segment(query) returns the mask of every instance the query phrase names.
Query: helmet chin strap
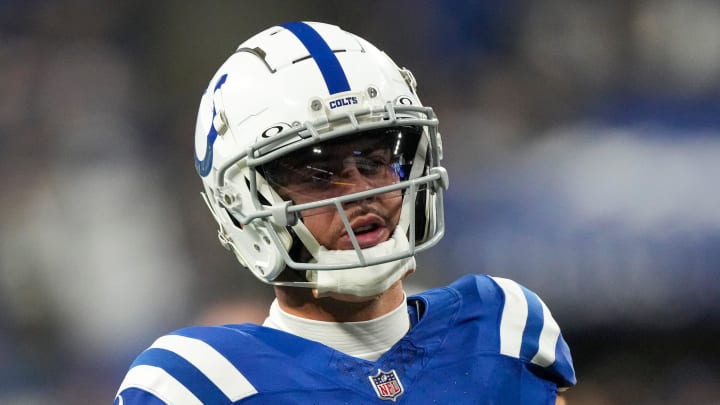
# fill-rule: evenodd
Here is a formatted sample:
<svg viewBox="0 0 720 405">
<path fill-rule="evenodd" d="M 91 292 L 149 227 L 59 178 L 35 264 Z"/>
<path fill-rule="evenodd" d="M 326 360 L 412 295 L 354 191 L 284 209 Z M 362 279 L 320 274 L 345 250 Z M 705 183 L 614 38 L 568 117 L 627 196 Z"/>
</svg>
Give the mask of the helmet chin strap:
<svg viewBox="0 0 720 405">
<path fill-rule="evenodd" d="M 318 271 L 314 270 L 307 271 L 306 276 L 308 280 L 317 284 L 312 293 L 316 298 L 328 296 L 347 301 L 358 301 L 375 296 L 385 291 L 393 284 L 415 271 L 415 257 L 409 257 L 397 260 L 364 267 L 339 270 Z M 407 251 L 410 246 L 407 238 L 401 226 L 397 226 L 391 238 L 375 246 L 363 250 L 363 254 L 369 259 L 386 256 L 401 251 Z M 321 264 L 342 264 L 357 260 L 357 253 L 353 250 L 329 250 L 321 246 L 312 261 Z"/>
</svg>

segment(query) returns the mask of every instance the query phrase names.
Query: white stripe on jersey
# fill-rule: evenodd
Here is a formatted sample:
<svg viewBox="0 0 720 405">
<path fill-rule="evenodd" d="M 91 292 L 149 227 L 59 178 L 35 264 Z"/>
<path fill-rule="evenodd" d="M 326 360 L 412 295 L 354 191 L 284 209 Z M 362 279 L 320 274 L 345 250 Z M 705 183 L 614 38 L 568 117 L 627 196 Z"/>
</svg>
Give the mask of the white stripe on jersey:
<svg viewBox="0 0 720 405">
<path fill-rule="evenodd" d="M 528 303 L 520 285 L 514 281 L 505 278 L 491 277 L 503 290 L 505 299 L 500 325 L 500 353 L 519 359 L 522 348 L 522 341 L 528 318 Z M 560 334 L 560 329 L 544 302 L 538 297 L 543 313 L 543 323 L 538 342 L 538 350 L 530 361 L 534 364 L 544 367 L 548 367 L 554 363 L 556 358 L 555 350 Z"/>
<path fill-rule="evenodd" d="M 500 286 L 504 293 L 505 299 L 500 324 L 500 353 L 509 356 L 519 358 L 521 350 L 523 334 L 525 328 L 528 315 L 528 305 L 525 297 L 519 285 L 515 282 L 508 279 L 496 277 L 491 278 Z"/>
<path fill-rule="evenodd" d="M 556 354 L 555 350 L 560 334 L 560 328 L 552 316 L 550 311 L 542 300 L 539 300 L 542 306 L 544 319 L 543 326 L 539 339 L 539 349 L 536 355 L 531 360 L 531 362 L 540 366 L 545 367 L 549 366 L 554 363 Z"/>
<path fill-rule="evenodd" d="M 190 391 L 182 384 L 164 370 L 158 367 L 145 365 L 138 365 L 129 370 L 118 391 L 119 395 L 127 388 L 139 388 L 152 394 L 168 404 L 198 405 L 202 405 L 201 401 Z"/>
<path fill-rule="evenodd" d="M 208 344 L 198 339 L 177 335 L 166 335 L 155 341 L 150 348 L 161 348 L 174 352 L 185 359 L 196 367 L 211 381 L 233 402 L 257 393 L 255 387 L 223 356 Z"/>
</svg>

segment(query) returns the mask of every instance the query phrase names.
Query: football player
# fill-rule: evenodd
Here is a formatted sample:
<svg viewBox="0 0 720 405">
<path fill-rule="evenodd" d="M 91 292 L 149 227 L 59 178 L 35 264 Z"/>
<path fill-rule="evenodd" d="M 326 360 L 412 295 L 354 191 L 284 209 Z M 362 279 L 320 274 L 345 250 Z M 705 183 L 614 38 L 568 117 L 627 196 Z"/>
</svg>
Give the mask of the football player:
<svg viewBox="0 0 720 405">
<path fill-rule="evenodd" d="M 442 146 L 436 114 L 417 97 L 415 77 L 372 44 L 336 26 L 311 22 L 294 22 L 270 28 L 243 42 L 215 74 L 201 99 L 195 135 L 195 166 L 204 186 L 203 197 L 218 224 L 220 242 L 236 256 L 241 265 L 275 290 L 276 298 L 263 325 L 239 324 L 181 329 L 159 338 L 133 362 L 116 396 L 115 404 L 367 404 L 371 403 L 554 404 L 559 392 L 576 383 L 569 349 L 549 311 L 537 295 L 512 280 L 484 275 L 466 275 L 448 286 L 407 297 L 402 281 L 417 269 L 414 255 L 435 245 L 444 234 L 443 193 L 448 187 L 448 174 L 441 164 Z"/>
</svg>

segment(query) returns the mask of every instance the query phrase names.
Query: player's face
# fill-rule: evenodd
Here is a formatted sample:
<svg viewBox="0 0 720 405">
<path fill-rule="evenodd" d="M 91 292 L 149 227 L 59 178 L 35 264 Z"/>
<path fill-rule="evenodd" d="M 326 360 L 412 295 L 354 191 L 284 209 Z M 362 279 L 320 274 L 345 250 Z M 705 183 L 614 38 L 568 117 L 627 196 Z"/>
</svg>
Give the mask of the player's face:
<svg viewBox="0 0 720 405">
<path fill-rule="evenodd" d="M 317 145 L 293 153 L 276 164 L 268 177 L 273 179 L 277 189 L 284 198 L 292 200 L 297 205 L 369 190 L 397 183 L 404 175 L 402 157 L 396 153 L 401 138 L 399 130 L 391 133 L 384 132 L 378 136 L 365 136 L 349 141 Z M 399 220 L 402 201 L 402 191 L 398 190 L 347 202 L 342 206 L 361 248 L 371 247 L 390 238 Z M 353 248 L 351 239 L 335 206 L 324 206 L 306 210 L 301 213 L 305 224 L 321 245 L 331 250 L 345 250 Z"/>
</svg>

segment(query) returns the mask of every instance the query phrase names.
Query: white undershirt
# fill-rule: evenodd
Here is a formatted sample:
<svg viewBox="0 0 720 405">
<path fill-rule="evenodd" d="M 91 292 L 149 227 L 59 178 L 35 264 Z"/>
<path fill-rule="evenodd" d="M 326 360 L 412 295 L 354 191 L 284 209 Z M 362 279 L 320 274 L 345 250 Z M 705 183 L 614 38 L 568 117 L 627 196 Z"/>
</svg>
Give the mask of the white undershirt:
<svg viewBox="0 0 720 405">
<path fill-rule="evenodd" d="M 406 334 L 410 327 L 410 321 L 405 300 L 395 309 L 389 313 L 379 318 L 367 321 L 355 322 L 331 322 L 312 320 L 296 316 L 283 311 L 276 300 L 271 305 L 269 316 L 262 325 L 321 343 L 334 349 L 354 357 L 372 361 L 376 360 L 386 352 Z"/>
</svg>

